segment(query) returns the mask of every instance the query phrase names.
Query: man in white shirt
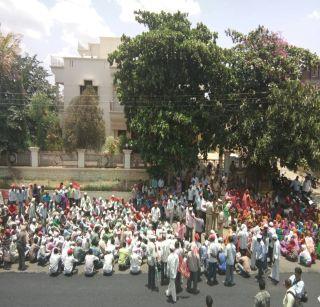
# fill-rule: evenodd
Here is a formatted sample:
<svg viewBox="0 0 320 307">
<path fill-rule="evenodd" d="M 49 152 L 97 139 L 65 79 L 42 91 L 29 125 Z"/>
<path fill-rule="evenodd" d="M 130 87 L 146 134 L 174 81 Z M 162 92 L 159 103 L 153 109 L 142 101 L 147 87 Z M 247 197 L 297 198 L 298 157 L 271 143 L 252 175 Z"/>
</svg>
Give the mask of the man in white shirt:
<svg viewBox="0 0 320 307">
<path fill-rule="evenodd" d="M 220 250 L 219 248 L 219 244 L 215 242 L 216 238 L 214 234 L 209 235 L 209 241 L 210 243 L 208 249 L 208 275 L 207 284 L 210 285 L 218 284 L 218 282 L 216 278 L 217 265 L 218 259 L 218 254 Z"/>
<path fill-rule="evenodd" d="M 242 224 L 239 231 L 238 232 L 238 236 L 240 252 L 242 256 L 245 256 L 247 254 L 248 242 L 248 233 L 247 228 L 245 224 Z"/>
<path fill-rule="evenodd" d="M 265 252 L 264 243 L 262 239 L 262 235 L 258 233 L 257 238 L 255 254 L 256 262 L 256 266 L 258 269 L 258 274 L 256 277 L 257 279 L 261 279 L 263 276 L 264 270 L 264 262 Z"/>
<path fill-rule="evenodd" d="M 161 189 L 164 187 L 164 181 L 161 177 L 158 181 L 158 188 Z"/>
<path fill-rule="evenodd" d="M 233 275 L 234 271 L 234 267 L 236 255 L 236 248 L 233 242 L 233 236 L 229 236 L 229 242 L 226 247 L 225 253 L 226 259 L 226 275 L 224 285 L 227 286 L 233 286 L 235 285 L 234 281 L 234 277 Z"/>
<path fill-rule="evenodd" d="M 83 197 L 81 199 L 81 205 L 80 205 L 82 210 L 84 211 L 85 215 L 86 216 L 90 215 L 91 209 L 92 209 L 92 205 L 90 197 L 88 196 L 86 192 L 85 192 Z"/>
<path fill-rule="evenodd" d="M 295 274 L 291 275 L 289 279 L 291 281 L 292 287 L 294 290 L 296 294 L 296 298 L 299 302 L 299 305 L 297 306 L 302 306 L 301 299 L 303 296 L 305 292 L 305 286 L 304 282 L 301 278 L 302 274 L 302 271 L 300 267 L 296 267 L 295 270 Z"/>
<path fill-rule="evenodd" d="M 295 291 L 292 287 L 291 281 L 290 279 L 286 279 L 285 282 L 286 292 L 285 296 L 283 300 L 283 307 L 294 307 L 296 302 L 296 295 Z"/>
<path fill-rule="evenodd" d="M 17 202 L 17 191 L 14 185 L 12 185 L 10 190 L 9 188 L 8 203 L 11 204 L 15 204 L 16 206 Z"/>
<path fill-rule="evenodd" d="M 85 264 L 84 268 L 85 272 L 85 276 L 90 277 L 91 277 L 96 273 L 95 269 L 94 264 L 95 261 L 99 261 L 99 258 L 97 256 L 93 255 L 93 252 L 91 248 L 90 248 L 87 255 L 86 254 L 85 260 Z"/>
<path fill-rule="evenodd" d="M 141 271 L 141 265 L 142 259 L 140 255 L 138 254 L 138 250 L 137 248 L 133 248 L 132 254 L 130 258 L 130 273 L 134 275 L 136 275 L 140 273 Z"/>
<path fill-rule="evenodd" d="M 173 222 L 174 212 L 174 208 L 176 204 L 175 200 L 174 200 L 172 195 L 170 195 L 169 198 L 167 205 L 167 216 L 169 220 L 170 224 L 171 226 Z"/>
<path fill-rule="evenodd" d="M 292 181 L 290 185 L 290 189 L 291 187 L 293 191 L 297 193 L 300 192 L 301 184 L 299 180 L 299 176 L 296 176 L 295 180 Z"/>
<path fill-rule="evenodd" d="M 170 254 L 170 248 L 171 242 L 170 235 L 166 235 L 168 236 L 161 242 L 161 249 L 160 253 L 161 263 L 161 285 L 163 285 L 167 283 L 167 276 L 168 278 L 167 269 L 167 263 L 168 257 Z"/>
<path fill-rule="evenodd" d="M 61 256 L 59 253 L 57 248 L 54 248 L 52 253 L 50 257 L 49 264 L 49 274 L 53 276 L 58 275 L 61 269 Z"/>
<path fill-rule="evenodd" d="M 271 274 L 269 277 L 273 280 L 275 284 L 279 283 L 280 279 L 280 267 L 279 269 L 280 261 L 280 243 L 278 239 L 277 234 L 273 234 L 272 238 L 273 244 L 272 266 L 272 268 Z"/>
<path fill-rule="evenodd" d="M 151 210 L 152 224 L 153 230 L 156 230 L 158 226 L 159 220 L 161 216 L 161 213 L 157 202 L 155 202 L 154 205 Z"/>
<path fill-rule="evenodd" d="M 64 260 L 64 275 L 69 276 L 78 272 L 78 270 L 74 268 L 77 262 L 73 255 L 73 251 L 74 250 L 70 249 L 67 251 L 67 255 L 65 259 Z"/>
<path fill-rule="evenodd" d="M 168 269 L 169 285 L 167 290 L 166 291 L 166 295 L 167 297 L 171 296 L 174 303 L 177 301 L 176 292 L 175 280 L 177 275 L 178 268 L 179 262 L 179 258 L 177 254 L 176 252 L 175 254 L 175 246 L 171 244 L 170 249 L 171 252 L 168 258 L 168 264 L 167 262 Z"/>
<path fill-rule="evenodd" d="M 104 256 L 103 273 L 106 276 L 111 276 L 113 272 L 113 260 L 114 262 L 113 249 L 111 248 L 107 248 L 106 251 L 106 255 Z"/>
<path fill-rule="evenodd" d="M 147 245 L 147 254 L 148 274 L 148 285 L 147 283 L 148 288 L 154 291 L 157 291 L 157 288 L 155 284 L 156 266 L 157 265 L 156 258 L 157 257 L 156 252 L 156 248 L 155 243 L 154 243 L 156 238 L 154 235 L 150 235 L 149 237 L 149 241 Z"/>
</svg>

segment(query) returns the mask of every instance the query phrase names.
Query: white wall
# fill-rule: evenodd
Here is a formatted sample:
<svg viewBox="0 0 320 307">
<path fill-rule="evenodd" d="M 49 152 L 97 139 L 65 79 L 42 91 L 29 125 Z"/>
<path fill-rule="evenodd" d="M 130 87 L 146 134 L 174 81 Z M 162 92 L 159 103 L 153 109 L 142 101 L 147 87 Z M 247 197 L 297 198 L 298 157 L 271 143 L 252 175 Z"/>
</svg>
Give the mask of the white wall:
<svg viewBox="0 0 320 307">
<path fill-rule="evenodd" d="M 55 76 L 55 82 L 58 83 L 64 84 L 64 108 L 66 109 L 73 98 L 80 95 L 80 85 L 84 85 L 84 80 L 93 80 L 93 86 L 98 86 L 98 93 L 103 114 L 106 126 L 106 135 L 113 135 L 116 133 L 117 127 L 125 127 L 124 116 L 122 108 L 117 108 L 117 112 L 119 112 L 116 124 L 113 120 L 114 129 L 111 125 L 110 108 L 110 104 L 115 100 L 115 96 L 113 84 L 113 75 L 115 71 L 115 68 L 111 68 L 107 60 L 108 54 L 116 49 L 120 43 L 120 38 L 102 38 L 100 40 L 100 44 L 94 45 L 94 53 L 99 52 L 99 58 L 73 57 L 64 57 L 64 66 L 57 67 L 55 66 L 51 67 L 52 71 Z"/>
</svg>

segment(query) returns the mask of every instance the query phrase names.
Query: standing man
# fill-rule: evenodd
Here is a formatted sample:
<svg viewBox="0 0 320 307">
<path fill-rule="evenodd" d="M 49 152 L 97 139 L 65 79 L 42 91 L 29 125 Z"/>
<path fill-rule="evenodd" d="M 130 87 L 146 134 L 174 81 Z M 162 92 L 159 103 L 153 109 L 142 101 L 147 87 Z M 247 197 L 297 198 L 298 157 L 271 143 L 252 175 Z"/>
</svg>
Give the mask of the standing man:
<svg viewBox="0 0 320 307">
<path fill-rule="evenodd" d="M 224 284 L 226 286 L 233 286 L 235 285 L 234 281 L 234 277 L 233 275 L 234 271 L 234 267 L 236 255 L 236 248 L 233 241 L 234 239 L 234 237 L 233 236 L 229 236 L 229 243 L 227 244 L 225 253 L 226 257 L 226 276 Z"/>
<path fill-rule="evenodd" d="M 158 226 L 159 220 L 161 216 L 161 213 L 159 208 L 158 207 L 158 203 L 156 202 L 155 201 L 154 205 L 151 210 L 152 223 L 152 227 L 155 232 Z"/>
<path fill-rule="evenodd" d="M 216 277 L 217 267 L 218 262 L 219 244 L 215 242 L 215 238 L 216 239 L 214 234 L 209 235 L 209 241 L 210 243 L 208 249 L 208 275 L 207 284 L 211 286 L 217 284 L 218 284 Z"/>
<path fill-rule="evenodd" d="M 272 236 L 273 246 L 273 253 L 271 261 L 272 263 L 272 268 L 271 275 L 269 276 L 273 281 L 275 284 L 279 283 L 280 279 L 280 271 L 279 267 L 280 257 L 280 243 L 278 239 L 277 234 L 273 234 Z"/>
<path fill-rule="evenodd" d="M 174 245 L 170 245 L 170 250 L 171 252 L 168 258 L 167 266 L 168 268 L 169 285 L 167 290 L 166 291 L 166 295 L 167 297 L 171 296 L 174 303 L 177 301 L 176 292 L 175 281 L 178 269 L 179 261 L 178 255 L 175 252 L 175 247 Z"/>
<path fill-rule="evenodd" d="M 259 282 L 259 287 L 260 291 L 255 295 L 254 302 L 254 306 L 257 307 L 270 307 L 270 296 L 269 292 L 265 290 L 265 283 L 264 279 L 260 279 Z"/>
<path fill-rule="evenodd" d="M 197 294 L 200 292 L 197 288 L 198 276 L 199 278 L 198 273 L 200 270 L 200 259 L 198 249 L 195 243 L 191 243 L 191 251 L 188 252 L 187 260 L 187 264 L 189 268 L 190 272 L 190 276 L 187 282 L 187 290 L 188 292 L 192 292 L 193 294 Z M 193 284 L 193 288 L 191 291 L 191 284 Z"/>
<path fill-rule="evenodd" d="M 170 224 L 171 226 L 173 222 L 174 213 L 174 209 L 176 204 L 174 199 L 173 198 L 173 197 L 170 193 L 169 199 L 167 205 L 167 211 L 168 217 Z"/>
<path fill-rule="evenodd" d="M 217 231 L 218 227 L 218 222 L 219 212 L 218 203 L 215 201 L 213 205 L 213 214 L 212 219 L 213 217 L 213 222 L 212 229 L 216 231 Z"/>
<path fill-rule="evenodd" d="M 264 243 L 262 239 L 262 235 L 260 234 L 257 235 L 256 252 L 256 266 L 258 269 L 258 274 L 256 277 L 258 280 L 262 278 L 264 273 L 264 255 L 265 257 L 264 248 Z"/>
<path fill-rule="evenodd" d="M 156 237 L 153 235 L 152 234 L 149 238 L 149 241 L 147 247 L 147 254 L 148 274 L 148 282 L 147 287 L 150 289 L 154 291 L 157 291 L 156 284 L 155 286 L 156 264 L 157 266 L 156 259 L 156 252 L 155 241 Z"/>
<path fill-rule="evenodd" d="M 17 247 L 19 259 L 19 265 L 18 270 L 23 271 L 27 268 L 25 264 L 25 257 L 26 245 L 28 241 L 28 236 L 25 225 L 23 225 L 22 224 L 21 229 L 17 237 Z"/>
<path fill-rule="evenodd" d="M 210 235 L 209 234 L 212 228 L 213 220 L 213 216 L 214 210 L 212 202 L 210 202 L 208 201 L 206 205 L 206 216 L 205 231 L 206 235 Z"/>
<path fill-rule="evenodd" d="M 186 240 L 190 242 L 192 242 L 192 236 L 195 220 L 194 221 L 194 216 L 192 207 L 189 207 L 186 211 Z"/>
</svg>

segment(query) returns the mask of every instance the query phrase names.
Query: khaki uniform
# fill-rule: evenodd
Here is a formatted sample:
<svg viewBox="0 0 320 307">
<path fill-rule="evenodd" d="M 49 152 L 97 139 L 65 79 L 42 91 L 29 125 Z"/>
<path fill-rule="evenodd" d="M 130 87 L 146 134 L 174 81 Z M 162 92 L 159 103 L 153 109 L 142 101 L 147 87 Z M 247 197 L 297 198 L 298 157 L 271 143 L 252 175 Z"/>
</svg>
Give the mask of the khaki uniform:
<svg viewBox="0 0 320 307">
<path fill-rule="evenodd" d="M 219 214 L 218 205 L 216 204 L 214 204 L 213 209 L 213 229 L 216 231 L 218 227 L 218 220 Z"/>
<path fill-rule="evenodd" d="M 213 206 L 211 202 L 209 203 L 208 201 L 206 211 L 206 218 L 205 231 L 207 235 L 209 234 L 212 229 L 213 217 Z"/>
</svg>

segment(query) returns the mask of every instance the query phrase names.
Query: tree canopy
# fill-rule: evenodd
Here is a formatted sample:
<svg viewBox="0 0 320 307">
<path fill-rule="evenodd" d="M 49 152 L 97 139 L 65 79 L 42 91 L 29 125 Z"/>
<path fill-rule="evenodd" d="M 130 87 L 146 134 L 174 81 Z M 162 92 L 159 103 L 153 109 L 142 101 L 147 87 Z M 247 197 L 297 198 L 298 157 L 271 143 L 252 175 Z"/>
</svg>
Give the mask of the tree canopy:
<svg viewBox="0 0 320 307">
<path fill-rule="evenodd" d="M 48 75 L 47 71 L 42 67 L 36 56 L 20 55 L 20 37 L 12 33 L 4 34 L 0 32 L 0 109 L 1 113 L 0 124 L 0 151 L 11 152 L 26 148 L 28 144 L 39 145 L 42 149 L 46 143 L 46 149 L 50 148 L 45 141 L 49 134 L 57 133 L 48 129 L 39 131 L 35 121 L 39 122 L 40 118 L 32 117 L 30 112 L 34 106 L 29 107 L 32 102 L 38 105 L 39 110 L 39 96 L 52 106 L 45 111 L 47 115 L 51 112 L 56 115 L 55 108 L 57 97 L 57 93 L 56 88 L 49 83 L 47 79 Z M 52 126 L 56 132 L 58 128 L 57 123 Z M 43 138 L 43 142 L 39 138 L 39 132 Z M 43 135 L 45 130 L 48 135 Z"/>
<path fill-rule="evenodd" d="M 279 158 L 282 164 L 294 169 L 303 161 L 314 166 L 316 153 L 314 143 L 320 144 L 313 133 L 319 129 L 320 118 L 316 116 L 311 116 L 310 112 L 313 107 L 316 115 L 320 111 L 318 103 L 319 91 L 308 84 L 304 84 L 301 79 L 303 70 L 309 69 L 319 61 L 318 57 L 307 50 L 290 45 L 278 34 L 261 26 L 245 35 L 234 31 L 228 31 L 235 45 L 231 50 L 229 59 L 233 77 L 233 89 L 230 93 L 231 102 L 236 107 L 230 114 L 224 146 L 233 149 L 238 149 L 248 164 L 263 167 L 267 167 Z M 301 146 L 302 138 L 305 145 Z"/>
<path fill-rule="evenodd" d="M 81 96 L 75 97 L 70 103 L 66 111 L 63 130 L 64 144 L 68 150 L 83 149 L 87 149 L 100 150 L 105 141 L 105 123 L 102 116 L 102 111 L 99 106 L 98 96 L 92 87 L 87 87 L 84 91 Z"/>
<path fill-rule="evenodd" d="M 114 76 L 120 101 L 124 104 L 128 127 L 136 137 L 135 141 L 144 159 L 152 165 L 165 170 L 181 171 L 185 166 L 191 167 L 196 163 L 199 150 L 199 134 L 207 129 L 211 131 L 218 126 L 219 120 L 211 120 L 210 116 L 218 106 L 215 98 L 225 91 L 226 80 L 228 73 L 228 68 L 224 65 L 225 57 L 224 50 L 216 45 L 217 34 L 210 31 L 206 26 L 201 23 L 192 28 L 186 14 L 179 13 L 173 14 L 163 12 L 159 14 L 139 11 L 136 15 L 136 20 L 147 27 L 147 31 L 133 38 L 123 36 L 119 49 L 109 56 L 110 64 L 116 63 L 119 69 Z"/>
</svg>

